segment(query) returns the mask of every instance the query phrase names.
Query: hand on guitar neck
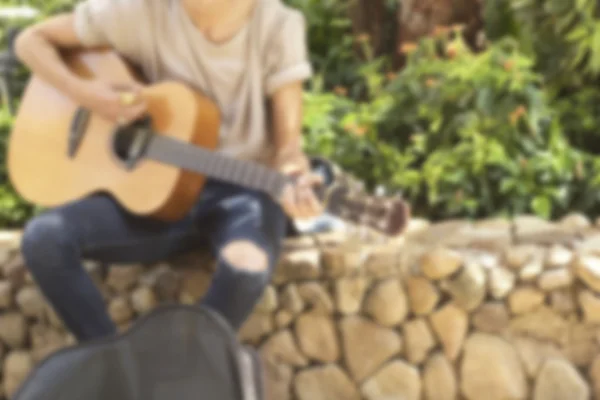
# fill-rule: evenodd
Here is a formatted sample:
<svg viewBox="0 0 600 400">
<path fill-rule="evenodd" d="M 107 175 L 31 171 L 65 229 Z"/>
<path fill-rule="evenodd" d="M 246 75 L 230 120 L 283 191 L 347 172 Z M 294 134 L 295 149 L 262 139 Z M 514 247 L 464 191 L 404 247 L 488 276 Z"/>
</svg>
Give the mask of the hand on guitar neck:
<svg viewBox="0 0 600 400">
<path fill-rule="evenodd" d="M 283 188 L 280 198 L 280 203 L 285 212 L 292 218 L 297 219 L 306 219 L 315 217 L 321 215 L 324 210 L 323 203 L 316 197 L 315 188 L 324 184 L 323 177 L 312 172 L 310 168 L 310 164 L 303 154 L 298 154 L 275 164 L 274 168 L 283 174 L 292 178 L 290 184 Z"/>
</svg>

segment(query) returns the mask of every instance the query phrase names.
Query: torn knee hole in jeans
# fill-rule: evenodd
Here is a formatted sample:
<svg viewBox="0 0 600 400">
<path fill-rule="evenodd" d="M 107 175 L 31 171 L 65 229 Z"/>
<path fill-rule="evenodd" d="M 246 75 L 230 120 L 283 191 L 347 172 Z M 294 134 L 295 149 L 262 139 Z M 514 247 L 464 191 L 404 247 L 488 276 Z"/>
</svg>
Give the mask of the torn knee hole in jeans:
<svg viewBox="0 0 600 400">
<path fill-rule="evenodd" d="M 221 252 L 221 256 L 228 265 L 237 270 L 248 272 L 255 272 L 259 273 L 267 270 L 269 262 L 267 253 L 261 248 L 253 242 L 248 240 L 239 240 L 231 242 L 224 247 Z"/>
</svg>

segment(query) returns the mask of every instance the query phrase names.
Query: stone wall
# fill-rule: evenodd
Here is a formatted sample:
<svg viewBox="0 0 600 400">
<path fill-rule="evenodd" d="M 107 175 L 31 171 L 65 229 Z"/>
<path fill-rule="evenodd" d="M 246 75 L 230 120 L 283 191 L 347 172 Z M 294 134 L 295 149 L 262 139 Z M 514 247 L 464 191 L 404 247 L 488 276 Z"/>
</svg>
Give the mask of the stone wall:
<svg viewBox="0 0 600 400">
<path fill-rule="evenodd" d="M 557 223 L 548 223 L 529 216 L 510 221 L 490 220 L 475 222 L 451 221 L 432 225 L 415 220 L 407 234 L 388 243 L 365 244 L 366 238 L 340 242 L 339 234 L 289 240 L 280 266 L 257 309 L 240 333 L 243 340 L 262 349 L 271 400 L 339 400 L 428 399 L 506 400 L 517 399 L 554 400 L 600 399 L 600 228 L 581 216 L 572 215 Z M 34 364 L 56 349 L 73 343 L 26 273 L 18 250 L 18 234 L 0 234 L 0 349 L 3 391 L 10 396 Z M 201 254 L 194 254 L 154 266 L 124 265 L 105 268 L 90 262 L 85 264 L 105 295 L 112 317 L 124 330 L 133 319 L 163 301 L 176 300 L 187 303 L 195 301 L 205 290 L 211 274 L 212 262 Z"/>
</svg>

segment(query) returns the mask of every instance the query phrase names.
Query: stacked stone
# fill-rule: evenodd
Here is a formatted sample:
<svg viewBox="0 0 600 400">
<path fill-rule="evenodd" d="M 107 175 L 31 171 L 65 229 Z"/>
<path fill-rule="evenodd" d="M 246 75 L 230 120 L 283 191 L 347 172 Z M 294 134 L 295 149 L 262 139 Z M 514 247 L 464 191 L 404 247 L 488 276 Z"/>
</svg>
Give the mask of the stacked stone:
<svg viewBox="0 0 600 400">
<path fill-rule="evenodd" d="M 476 222 L 450 221 L 431 225 L 423 221 L 415 221 L 407 235 L 390 243 L 340 243 L 340 237 L 324 236 L 288 241 L 279 268 L 250 319 L 239 333 L 243 341 L 259 348 L 263 357 L 270 400 L 381 400 L 385 399 L 462 400 L 580 400 L 600 397 L 600 229 L 581 216 L 573 215 L 553 224 L 528 216 L 509 221 L 489 220 Z M 22 261 L 13 244 L 0 251 L 0 333 L 4 392 L 10 395 L 34 365 L 51 352 L 73 342 L 25 272 Z M 198 253 L 160 266 L 113 266 L 107 271 L 90 262 L 87 267 L 105 296 L 112 317 L 123 330 L 138 316 L 169 299 L 191 304 L 202 296 L 210 280 L 212 262 Z"/>
<path fill-rule="evenodd" d="M 73 336 L 67 333 L 61 320 L 49 305 L 26 269 L 24 261 L 18 250 L 19 244 L 19 233 L 3 232 L 0 236 L 0 353 L 2 380 L 0 387 L 0 398 L 8 398 L 15 392 L 34 366 L 50 354 L 64 347 L 75 343 Z M 123 331 L 135 318 L 149 311 L 163 301 L 173 301 L 190 302 L 189 297 L 182 289 L 183 285 L 181 274 L 166 264 L 148 267 L 139 265 L 115 265 L 108 269 L 96 263 L 86 261 L 85 266 L 104 296 L 110 315 Z M 205 273 L 208 278 L 211 274 L 205 270 L 199 270 Z"/>
</svg>

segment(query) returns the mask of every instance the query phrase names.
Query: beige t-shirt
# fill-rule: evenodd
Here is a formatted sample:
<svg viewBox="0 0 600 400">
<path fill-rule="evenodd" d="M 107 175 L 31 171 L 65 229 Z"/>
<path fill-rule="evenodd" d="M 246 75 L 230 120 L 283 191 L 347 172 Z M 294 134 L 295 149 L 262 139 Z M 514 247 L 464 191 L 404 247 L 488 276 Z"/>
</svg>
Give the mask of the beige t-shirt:
<svg viewBox="0 0 600 400">
<path fill-rule="evenodd" d="M 267 100 L 277 89 L 289 83 L 308 79 L 313 72 L 307 54 L 305 18 L 300 12 L 283 4 L 280 0 L 258 0 L 251 17 L 244 27 L 227 42 L 218 44 L 206 39 L 196 28 L 178 0 L 86 0 L 75 7 L 75 29 L 81 41 L 88 46 L 109 46 L 140 67 L 150 82 L 169 80 L 181 81 L 211 97 L 217 103 L 222 115 L 220 151 L 237 158 L 266 162 L 272 157 L 273 149 L 269 126 Z"/>
</svg>

